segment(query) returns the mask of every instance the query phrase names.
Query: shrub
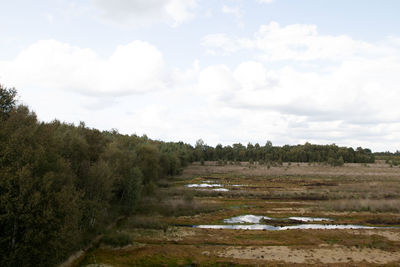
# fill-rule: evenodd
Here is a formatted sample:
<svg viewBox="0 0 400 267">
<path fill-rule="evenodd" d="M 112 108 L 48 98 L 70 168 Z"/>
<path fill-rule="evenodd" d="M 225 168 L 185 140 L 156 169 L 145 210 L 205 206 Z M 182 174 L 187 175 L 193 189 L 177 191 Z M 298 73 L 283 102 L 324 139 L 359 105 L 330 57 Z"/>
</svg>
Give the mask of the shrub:
<svg viewBox="0 0 400 267">
<path fill-rule="evenodd" d="M 103 243 L 114 247 L 122 247 L 128 245 L 132 243 L 132 239 L 129 234 L 121 232 L 109 232 L 108 234 L 107 232 L 103 238 Z"/>
<path fill-rule="evenodd" d="M 143 188 L 143 191 L 144 195 L 149 196 L 149 195 L 153 195 L 156 189 L 156 185 L 151 181 L 150 182 L 146 184 Z"/>
<path fill-rule="evenodd" d="M 134 217 L 130 217 L 125 223 L 125 227 L 129 229 L 139 228 L 144 229 L 160 229 L 164 230 L 164 233 L 168 228 L 168 224 L 159 220 L 159 218 L 152 216 L 136 216 Z"/>
</svg>

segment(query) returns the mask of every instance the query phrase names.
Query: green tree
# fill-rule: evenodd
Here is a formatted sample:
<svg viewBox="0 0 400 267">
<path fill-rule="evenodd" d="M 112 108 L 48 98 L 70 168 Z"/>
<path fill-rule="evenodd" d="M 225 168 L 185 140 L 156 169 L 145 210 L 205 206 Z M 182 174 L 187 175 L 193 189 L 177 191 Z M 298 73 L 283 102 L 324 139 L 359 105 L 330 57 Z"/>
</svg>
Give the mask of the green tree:
<svg viewBox="0 0 400 267">
<path fill-rule="evenodd" d="M 135 167 L 130 170 L 130 172 L 129 176 L 125 177 L 123 181 L 124 189 L 122 196 L 121 202 L 122 202 L 124 209 L 124 211 L 128 214 L 130 214 L 134 212 L 141 195 L 142 189 L 142 185 L 143 175 L 139 168 Z"/>
<path fill-rule="evenodd" d="M 144 144 L 140 146 L 139 146 L 137 154 L 138 154 L 138 166 L 141 170 L 143 174 L 143 179 L 145 184 L 150 182 L 151 181 L 155 182 L 154 181 L 158 180 L 159 176 L 159 167 L 160 169 L 159 160 L 160 155 L 156 146 L 149 144 Z"/>
<path fill-rule="evenodd" d="M 109 204 L 112 198 L 112 191 L 113 179 L 111 171 L 107 163 L 101 160 L 91 165 L 88 174 L 86 178 L 83 182 L 82 188 L 83 198 L 83 214 L 82 222 L 84 227 L 89 228 L 95 228 L 99 222 L 107 215 Z"/>
<path fill-rule="evenodd" d="M 54 265 L 66 256 L 72 249 L 78 236 L 79 207 L 78 202 L 79 196 L 74 187 L 74 175 L 65 160 L 57 153 L 56 144 L 51 128 L 47 124 L 38 124 L 35 114 L 30 112 L 26 107 L 20 106 L 11 110 L 8 117 L 0 126 L 0 144 L 1 148 L 0 159 L 0 251 L 1 256 L 0 266 L 47 266 Z"/>
<path fill-rule="evenodd" d="M 6 119 L 13 108 L 15 108 L 17 91 L 13 88 L 8 88 L 10 89 L 3 87 L 0 83 L 0 120 L 2 120 Z"/>
</svg>

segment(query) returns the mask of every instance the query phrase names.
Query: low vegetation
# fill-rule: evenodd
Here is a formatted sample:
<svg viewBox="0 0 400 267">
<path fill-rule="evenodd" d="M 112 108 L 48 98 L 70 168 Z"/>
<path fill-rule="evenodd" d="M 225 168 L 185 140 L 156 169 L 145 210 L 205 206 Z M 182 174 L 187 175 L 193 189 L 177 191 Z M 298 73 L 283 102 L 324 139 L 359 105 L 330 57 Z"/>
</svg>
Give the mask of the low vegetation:
<svg viewBox="0 0 400 267">
<path fill-rule="evenodd" d="M 373 212 L 373 213 L 378 212 L 391 212 L 400 213 L 400 199 L 348 199 L 344 200 L 330 201 L 324 205 L 325 210 L 334 211 L 354 211 L 358 212 L 362 211 Z M 399 219 L 400 221 L 400 214 Z"/>
<path fill-rule="evenodd" d="M 88 254 L 78 265 L 83 266 L 94 263 L 93 258 L 102 263 L 121 266 L 152 266 L 156 265 L 177 266 L 257 266 L 324 265 L 322 260 L 333 255 L 329 262 L 335 266 L 373 266 L 380 265 L 395 266 L 400 259 L 397 255 L 400 245 L 400 212 L 399 207 L 400 195 L 395 193 L 400 185 L 400 173 L 384 162 L 380 161 L 368 166 L 361 164 L 345 164 L 341 167 L 315 164 L 284 164 L 269 168 L 253 163 L 254 168 L 248 168 L 249 163 L 243 162 L 239 165 L 221 165 L 216 162 L 194 163 L 185 168 L 183 174 L 169 179 L 168 186 L 160 187 L 156 194 L 162 195 L 163 201 L 153 201 L 151 210 L 158 210 L 174 199 L 179 203 L 187 201 L 187 205 L 200 205 L 191 211 L 174 214 L 174 211 L 141 214 L 135 214 L 119 224 L 113 231 L 128 233 L 134 241 L 134 245 L 118 250 L 107 248 L 106 244 Z M 384 228 L 361 230 L 297 230 L 275 231 L 247 230 L 225 230 L 192 228 L 191 225 L 225 224 L 224 219 L 250 214 L 273 218 L 272 220 L 264 219 L 259 223 L 277 226 L 291 226 L 304 223 L 293 217 L 314 217 L 331 219 L 331 221 L 304 222 L 312 224 L 334 224 L 371 226 Z M 202 184 L 200 183 L 219 184 L 230 191 L 224 192 L 216 192 L 209 188 L 187 188 L 185 184 Z M 167 225 L 167 229 L 161 228 L 160 224 Z"/>
<path fill-rule="evenodd" d="M 132 239 L 129 234 L 122 232 L 117 232 L 113 231 L 115 232 L 107 232 L 104 236 L 102 240 L 105 245 L 108 245 L 114 247 L 123 247 L 131 244 L 132 243 Z"/>
</svg>

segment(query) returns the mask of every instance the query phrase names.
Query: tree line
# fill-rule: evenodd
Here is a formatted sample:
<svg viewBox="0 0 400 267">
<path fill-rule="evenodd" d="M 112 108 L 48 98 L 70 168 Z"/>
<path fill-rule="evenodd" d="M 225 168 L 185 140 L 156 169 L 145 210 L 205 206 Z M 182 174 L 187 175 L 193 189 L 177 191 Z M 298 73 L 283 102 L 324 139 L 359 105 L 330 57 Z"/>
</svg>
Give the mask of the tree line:
<svg viewBox="0 0 400 267">
<path fill-rule="evenodd" d="M 326 163 L 337 166 L 346 163 L 373 163 L 375 160 L 375 156 L 370 149 L 363 149 L 361 146 L 356 149 L 345 147 L 340 147 L 334 144 L 328 145 L 318 145 L 307 143 L 303 145 L 295 145 L 273 146 L 271 141 L 267 141 L 263 147 L 257 143 L 254 145 L 250 143 L 246 146 L 239 143 L 226 146 L 219 144 L 215 147 L 206 145 L 202 140 L 197 140 L 195 148 L 195 160 L 200 161 L 218 160 L 233 161 L 255 161 L 260 163 L 277 162 L 312 162 Z"/>
<path fill-rule="evenodd" d="M 17 91 L 11 88 L 0 86 L 0 266 L 53 266 L 67 258 L 70 254 L 88 243 L 90 239 L 118 216 L 132 214 L 143 196 L 152 194 L 159 180 L 181 173 L 184 167 L 194 161 L 224 160 L 237 161 L 287 161 L 310 162 L 338 161 L 349 162 L 374 162 L 374 156 L 369 149 L 339 147 L 335 145 L 322 146 L 309 144 L 294 146 L 274 146 L 269 141 L 263 146 L 255 144 L 210 147 L 200 140 L 194 146 L 181 142 L 166 142 L 150 139 L 146 136 L 120 134 L 117 130 L 105 131 L 89 128 L 82 122 L 78 125 L 61 122 L 57 120 L 47 123 L 38 120 L 36 114 L 26 106 L 18 104 L 16 100 Z"/>
</svg>

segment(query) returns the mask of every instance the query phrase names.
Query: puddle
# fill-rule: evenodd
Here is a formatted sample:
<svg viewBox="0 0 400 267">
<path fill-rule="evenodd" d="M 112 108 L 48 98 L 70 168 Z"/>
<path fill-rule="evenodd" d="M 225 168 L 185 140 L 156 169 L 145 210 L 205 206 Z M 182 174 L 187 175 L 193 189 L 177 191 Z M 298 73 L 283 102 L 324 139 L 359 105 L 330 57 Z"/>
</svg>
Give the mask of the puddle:
<svg viewBox="0 0 400 267">
<path fill-rule="evenodd" d="M 278 230 L 279 227 L 269 225 L 253 224 L 251 225 L 196 225 L 192 226 L 195 228 L 210 229 L 226 229 L 245 230 Z"/>
<path fill-rule="evenodd" d="M 196 228 L 209 229 L 223 229 L 246 230 L 277 230 L 275 231 L 284 230 L 307 229 L 321 230 L 326 229 L 367 229 L 388 228 L 386 227 L 374 227 L 358 225 L 336 225 L 314 224 L 305 224 L 289 226 L 277 226 L 258 224 L 254 224 L 250 225 L 198 225 L 192 226 Z"/>
<path fill-rule="evenodd" d="M 249 223 L 258 224 L 263 219 L 270 220 L 272 219 L 266 216 L 247 215 L 242 215 L 240 216 L 235 217 L 228 219 L 224 219 L 224 223 L 228 223 L 232 224 L 239 223 Z"/>
<path fill-rule="evenodd" d="M 224 186 L 221 184 L 217 184 L 212 181 L 207 180 L 199 184 L 189 184 L 185 185 L 186 187 L 193 188 L 209 188 L 220 187 Z M 214 191 L 225 192 L 229 191 L 229 189 L 223 188 L 219 188 L 217 189 L 213 189 Z M 235 187 L 239 187 L 243 185 L 234 184 L 236 185 L 227 185 L 230 186 Z"/>
<path fill-rule="evenodd" d="M 298 222 L 314 222 L 329 221 L 333 221 L 333 220 L 329 218 L 307 217 L 300 217 L 278 218 L 273 218 L 265 216 L 249 215 L 240 215 L 242 216 L 238 216 L 228 219 L 224 219 L 224 223 L 234 224 L 237 223 L 250 223 L 257 224 L 262 222 L 262 220 L 269 221 L 285 223 L 287 223 L 291 221 Z"/>
<path fill-rule="evenodd" d="M 219 184 L 211 184 L 204 183 L 200 184 L 187 184 L 186 187 L 190 187 L 191 188 L 196 187 L 205 188 L 216 187 L 220 187 L 223 185 Z"/>
<path fill-rule="evenodd" d="M 332 219 L 328 218 L 321 218 L 315 217 L 317 218 L 309 217 L 290 217 L 287 219 L 294 220 L 304 222 L 314 222 L 329 221 L 333 221 Z"/>
<path fill-rule="evenodd" d="M 211 190 L 215 191 L 224 192 L 230 191 L 228 189 L 224 188 L 216 188 Z"/>
<path fill-rule="evenodd" d="M 332 224 L 334 225 L 320 224 L 300 224 L 302 225 L 284 226 L 279 228 L 282 228 L 278 230 L 282 230 L 299 229 L 376 229 L 377 227 L 368 226 L 358 225 L 338 225 Z"/>
<path fill-rule="evenodd" d="M 371 226 L 355 225 L 325 224 L 306 224 L 284 225 L 279 226 L 273 225 L 262 224 L 263 221 L 279 222 L 283 223 L 290 220 L 294 221 L 303 222 L 313 222 L 332 221 L 334 220 L 329 218 L 309 217 L 300 217 L 278 218 L 272 218 L 265 216 L 261 216 L 248 214 L 234 217 L 228 219 L 224 219 L 223 222 L 231 225 L 193 225 L 192 227 L 198 228 L 211 229 L 223 229 L 246 230 L 284 230 L 307 229 L 313 229 L 317 230 L 330 229 L 385 229 L 391 227 L 375 227 Z"/>
</svg>

